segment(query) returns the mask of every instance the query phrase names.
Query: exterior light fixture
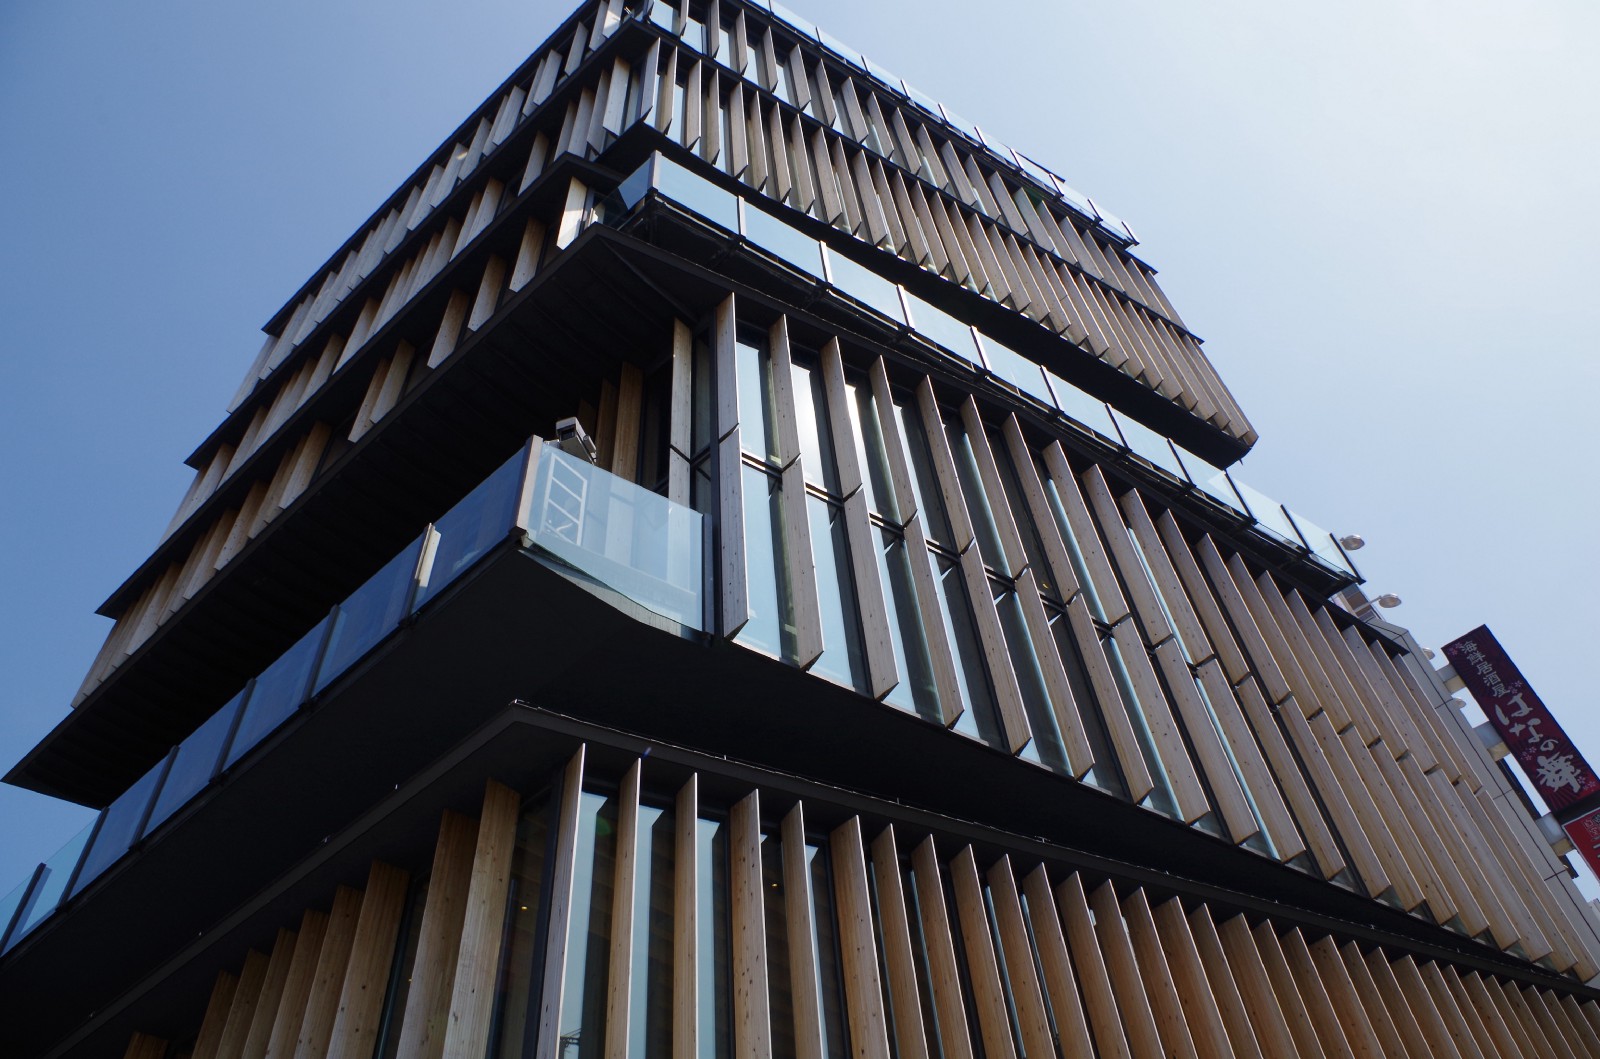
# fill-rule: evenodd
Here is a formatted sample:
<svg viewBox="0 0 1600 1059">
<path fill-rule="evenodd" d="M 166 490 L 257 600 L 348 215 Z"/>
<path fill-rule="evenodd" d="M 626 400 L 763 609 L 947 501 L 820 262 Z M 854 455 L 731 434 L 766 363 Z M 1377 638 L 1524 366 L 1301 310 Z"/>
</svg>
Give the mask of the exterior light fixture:
<svg viewBox="0 0 1600 1059">
<path fill-rule="evenodd" d="M 1386 609 L 1392 609 L 1402 604 L 1402 599 L 1397 595 L 1393 593 L 1385 593 L 1376 597 L 1374 602 L 1379 606 Z"/>
<path fill-rule="evenodd" d="M 1360 550 L 1366 543 L 1363 537 L 1359 534 L 1352 533 L 1339 537 L 1338 540 L 1339 545 L 1346 551 L 1353 551 Z"/>
</svg>

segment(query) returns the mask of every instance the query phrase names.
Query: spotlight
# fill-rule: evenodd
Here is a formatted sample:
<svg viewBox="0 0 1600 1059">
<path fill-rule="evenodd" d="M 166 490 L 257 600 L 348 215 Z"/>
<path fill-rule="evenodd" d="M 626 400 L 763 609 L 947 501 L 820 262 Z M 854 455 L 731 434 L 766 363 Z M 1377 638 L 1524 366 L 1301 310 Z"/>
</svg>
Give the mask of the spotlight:
<svg viewBox="0 0 1600 1059">
<path fill-rule="evenodd" d="M 1339 545 L 1346 551 L 1353 551 L 1360 550 L 1365 544 L 1364 538 L 1359 534 L 1352 533 L 1339 537 L 1338 540 Z"/>
</svg>

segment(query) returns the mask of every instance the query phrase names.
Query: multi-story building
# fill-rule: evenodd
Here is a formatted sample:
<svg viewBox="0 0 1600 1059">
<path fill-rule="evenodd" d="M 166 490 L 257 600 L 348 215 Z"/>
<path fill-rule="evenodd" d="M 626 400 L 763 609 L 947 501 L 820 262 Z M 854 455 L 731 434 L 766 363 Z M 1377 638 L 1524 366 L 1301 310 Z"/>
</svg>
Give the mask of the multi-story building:
<svg viewBox="0 0 1600 1059">
<path fill-rule="evenodd" d="M 191 456 L 196 478 L 159 547 L 104 605 L 116 622 L 68 717 L 11 771 L 10 782 L 105 808 L 94 824 L 0 902 L 0 995 L 10 1055 L 161 1057 L 711 1056 L 1600 1055 L 1600 934 L 1560 860 L 1413 640 L 1365 607 L 1356 572 L 1332 536 L 1226 474 L 1256 435 L 1119 221 L 1063 181 L 775 4 L 596 0 L 577 10 L 284 306 L 225 419 Z"/>
</svg>

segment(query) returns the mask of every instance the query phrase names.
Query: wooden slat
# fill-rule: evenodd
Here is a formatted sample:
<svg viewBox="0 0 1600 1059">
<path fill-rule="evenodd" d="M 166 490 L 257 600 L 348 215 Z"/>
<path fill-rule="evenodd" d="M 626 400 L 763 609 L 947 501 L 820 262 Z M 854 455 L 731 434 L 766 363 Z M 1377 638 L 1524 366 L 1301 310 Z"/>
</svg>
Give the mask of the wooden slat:
<svg viewBox="0 0 1600 1059">
<path fill-rule="evenodd" d="M 1034 571 L 1045 594 L 1064 601 L 1070 600 L 1079 590 L 1078 581 L 1058 525 L 1038 475 L 1034 457 L 1023 436 L 1017 418 L 1012 414 L 1003 424 L 1002 431 L 1012 463 L 1016 469 L 1027 511 L 1042 547 L 1048 569 Z"/>
<path fill-rule="evenodd" d="M 794 1031 L 796 1059 L 822 1059 L 824 1053 L 816 942 L 816 934 L 813 928 L 813 904 L 802 803 L 797 803 L 785 817 L 781 825 L 785 910 L 789 958 L 789 975 L 795 1023 Z"/>
<path fill-rule="evenodd" d="M 169 1041 L 138 1031 L 131 1034 L 129 1042 L 122 1059 L 166 1059 Z"/>
<path fill-rule="evenodd" d="M 1095 1054 L 1095 1044 L 1079 990 L 1078 980 L 1045 869 L 1041 864 L 1024 878 L 1022 886 L 1041 970 L 1062 1051 L 1069 1056 Z M 1099 1054 L 1106 1059 L 1128 1059 L 1127 1045 L 1113 1014 L 1109 1027 L 1117 1031 L 1100 1042 Z"/>
<path fill-rule="evenodd" d="M 1029 1055 L 1050 1056 L 1054 1049 L 1050 1020 L 1045 1003 L 1043 989 L 1034 961 L 1034 948 L 1030 940 L 1019 893 L 1009 857 L 1003 855 L 986 873 L 990 899 L 1005 965 L 1009 999 L 1015 1012 L 1024 1052 Z"/>
<path fill-rule="evenodd" d="M 1293 1043 L 1281 1021 L 1281 1016 L 1257 1018 L 1241 992 L 1208 907 L 1202 903 L 1188 916 L 1186 928 L 1192 941 L 1195 956 L 1215 999 L 1219 1015 L 1225 1027 L 1232 1054 L 1242 1059 L 1264 1059 L 1265 1055 L 1292 1055 Z M 1157 909 L 1156 914 L 1165 936 L 1170 929 L 1162 918 L 1163 914 L 1171 915 L 1170 909 L 1181 913 L 1181 904 L 1175 899 Z"/>
<path fill-rule="evenodd" d="M 1210 806 L 1167 700 L 1131 619 L 1126 619 L 1112 629 L 1112 636 L 1139 701 L 1146 725 L 1156 746 L 1181 819 L 1191 824 L 1210 811 Z"/>
<path fill-rule="evenodd" d="M 1513 1029 L 1506 1016 L 1492 1000 L 1477 976 L 1468 976 L 1470 983 L 1452 966 L 1445 964 L 1440 967 L 1445 982 L 1462 1012 L 1477 1020 L 1481 1046 L 1485 1054 L 1497 1055 L 1502 1059 L 1517 1059 L 1531 1052 L 1530 1041 Z"/>
<path fill-rule="evenodd" d="M 1294 976 L 1277 935 L 1270 921 L 1263 921 L 1249 932 L 1278 1004 L 1284 1015 L 1296 1045 L 1296 1054 L 1306 1058 L 1326 1056 L 1330 1059 L 1340 1059 L 1350 1054 L 1341 1032 L 1334 1026 L 1334 1040 L 1327 1039 L 1325 1028 L 1309 1009 L 1311 999 L 1304 995 Z"/>
<path fill-rule="evenodd" d="M 1166 687 L 1182 721 L 1200 768 L 1205 776 L 1226 832 L 1235 843 L 1243 843 L 1261 831 L 1218 729 L 1196 687 L 1190 670 L 1175 639 L 1169 639 L 1155 649 L 1157 666 L 1166 679 Z"/>
<path fill-rule="evenodd" d="M 1032 569 L 1026 569 L 1017 578 L 1016 594 L 1023 613 L 1035 657 L 1042 674 L 1056 726 L 1062 741 L 1071 775 L 1080 779 L 1095 765 L 1095 757 L 1081 712 L 1083 708 L 1092 708 L 1092 704 L 1078 702 L 1062 663 Z"/>
<path fill-rule="evenodd" d="M 830 834 L 830 845 L 845 997 L 853 1055 L 862 1059 L 888 1059 L 890 1054 L 886 1015 L 863 842 L 859 817 L 853 817 Z"/>
<path fill-rule="evenodd" d="M 1569 993 L 1552 998 L 1563 1010 L 1574 1039 L 1587 1049 L 1589 1055 L 1600 1055 L 1600 1030 L 1587 1019 L 1577 1001 Z"/>
<path fill-rule="evenodd" d="M 1246 1018 L 1230 977 L 1223 991 L 1213 989 L 1180 899 L 1171 898 L 1150 912 L 1143 890 L 1137 892 L 1138 901 L 1130 909 L 1131 898 L 1124 902 L 1124 913 L 1135 936 L 1136 948 L 1140 943 L 1137 936 L 1145 930 L 1145 916 L 1149 915 L 1196 1050 L 1204 1059 L 1231 1059 L 1236 1056 L 1260 1055 L 1252 1035 L 1247 1035 L 1242 1048 L 1236 1047 L 1230 1039 L 1225 1009 L 1231 1002 L 1239 1018 Z M 1142 961 L 1149 972 L 1151 961 Z"/>
<path fill-rule="evenodd" d="M 266 976 L 269 961 L 267 955 L 253 949 L 247 952 L 215 1054 L 216 1059 L 240 1059 Z"/>
<path fill-rule="evenodd" d="M 1087 601 L 1080 594 L 1067 605 L 1067 620 L 1100 708 L 1100 715 L 1115 753 L 1130 800 L 1137 803 L 1143 800 L 1155 787 L 1130 718 L 1091 617 Z"/>
<path fill-rule="evenodd" d="M 1219 661 L 1213 658 L 1200 666 L 1197 675 L 1206 693 L 1231 755 L 1243 777 L 1263 826 L 1279 859 L 1289 860 L 1304 852 L 1307 847 L 1296 828 L 1294 820 L 1280 790 L 1277 776 L 1268 766 L 1234 690 L 1230 688 Z M 1282 738 L 1275 728 L 1270 734 Z"/>
<path fill-rule="evenodd" d="M 985 426 L 974 399 L 970 395 L 961 403 L 960 414 L 962 425 L 976 465 L 983 492 L 987 494 L 987 503 L 1002 547 L 1003 555 L 988 557 L 991 565 L 1005 573 L 1014 575 L 1027 567 L 1029 560 L 1009 504 L 989 443 Z"/>
<path fill-rule="evenodd" d="M 1416 1024 L 1427 1041 L 1429 1054 L 1454 1059 L 1482 1059 L 1475 1046 L 1462 1051 L 1448 1016 L 1440 1010 L 1420 974 L 1416 962 L 1409 954 L 1391 962 L 1380 949 L 1375 949 L 1367 954 L 1367 962 L 1380 989 L 1389 991 L 1398 998 L 1399 1011 L 1391 1004 L 1397 1023 L 1402 1019 L 1401 1011 Z"/>
<path fill-rule="evenodd" d="M 1085 497 L 1115 566 L 1121 570 L 1137 621 L 1147 644 L 1154 646 L 1162 643 L 1174 635 L 1160 602 L 1131 541 L 1130 533 L 1108 483 L 1098 466 L 1091 466 L 1081 477 Z"/>
<path fill-rule="evenodd" d="M 1156 518 L 1156 525 L 1165 553 L 1183 586 L 1185 598 L 1192 606 L 1210 644 L 1230 682 L 1236 684 L 1249 673 L 1249 667 L 1223 613 L 1213 589 L 1206 580 L 1182 531 L 1170 511 L 1163 511 Z"/>
<path fill-rule="evenodd" d="M 251 1022 L 239 1053 L 242 1059 L 264 1059 L 284 994 L 285 987 L 293 961 L 298 939 L 294 931 L 281 928 L 277 933 Z"/>
<path fill-rule="evenodd" d="M 759 793 L 754 791 L 733 805 L 728 824 L 731 869 L 729 886 L 731 919 L 733 1002 L 732 1017 L 734 1050 L 738 1056 L 765 1059 L 771 1055 L 771 1036 L 767 979 L 764 896 L 762 874 Z"/>
<path fill-rule="evenodd" d="M 1280 938 L 1280 943 L 1312 1017 L 1317 1022 L 1324 1043 L 1341 1040 L 1351 1053 L 1362 1059 L 1381 1059 L 1384 1053 L 1371 1027 L 1342 963 L 1335 958 L 1331 963 L 1317 961 L 1299 927 L 1289 931 Z M 1324 938 L 1332 955 L 1332 939 Z"/>
<path fill-rule="evenodd" d="M 328 1059 L 369 1059 L 381 1029 L 381 1015 L 392 959 L 397 944 L 409 885 L 409 874 L 403 870 L 376 860 L 371 866 L 339 996 L 339 1003 L 328 1047 Z"/>
<path fill-rule="evenodd" d="M 1032 733 L 988 579 L 978 548 L 973 544 L 960 556 L 960 566 L 979 639 L 1009 749 L 1014 754 L 1019 753 L 1032 740 Z"/>
<path fill-rule="evenodd" d="M 418 946 L 396 1052 L 397 1059 L 438 1059 L 443 1053 L 450 998 L 454 982 L 478 828 L 478 821 L 447 810 L 442 816 L 431 869 L 419 935 Z"/>
<path fill-rule="evenodd" d="M 642 761 L 636 760 L 624 776 L 617 797 L 616 853 L 611 912 L 611 943 L 608 973 L 604 1050 L 607 1059 L 627 1059 L 631 1018 L 644 1019 L 644 1012 L 631 1013 L 632 979 L 636 961 L 633 945 L 635 934 L 634 916 L 638 869 L 639 796 Z M 642 963 L 645 954 L 638 954 L 637 961 Z"/>
<path fill-rule="evenodd" d="M 1196 925 L 1196 936 L 1201 944 L 1201 952 L 1214 976 L 1218 965 L 1231 972 L 1263 1053 L 1270 1059 L 1294 1054 L 1302 1059 L 1317 1059 L 1323 1052 L 1301 1017 L 1298 995 L 1289 996 L 1290 1007 L 1285 1007 L 1279 978 L 1270 971 L 1247 922 L 1241 914 L 1224 922 L 1216 928 L 1217 947 L 1211 947 L 1209 935 Z"/>
<path fill-rule="evenodd" d="M 928 1059 L 927 1037 L 917 977 L 902 875 L 893 826 L 888 826 L 880 833 L 871 845 L 871 867 L 876 891 L 888 989 L 893 1017 L 895 1054 L 903 1059 Z M 810 1055 L 797 1049 L 798 1059 L 813 1059 Z"/>
<path fill-rule="evenodd" d="M 303 913 L 298 930 L 294 955 L 286 976 L 276 1015 L 271 1027 L 264 1053 L 265 1059 L 290 1059 L 294 1054 L 301 1026 L 307 1012 L 318 963 L 329 923 L 329 916 L 319 910 L 309 909 Z"/>
<path fill-rule="evenodd" d="M 940 411 L 929 380 L 925 376 L 916 389 L 916 400 L 932 463 L 953 539 L 945 543 L 958 553 L 965 552 L 973 543 L 975 538 Z"/>
<path fill-rule="evenodd" d="M 554 851 L 549 877 L 547 936 L 534 1059 L 561 1059 L 558 1023 L 568 955 L 567 950 L 575 872 L 585 753 L 585 747 L 581 746 L 564 770 L 554 820 Z"/>
<path fill-rule="evenodd" d="M 1006 992 L 1002 981 L 985 906 L 985 902 L 972 848 L 968 845 L 950 864 L 952 884 L 970 984 L 985 1055 L 991 1059 L 1015 1059 L 1016 1052 L 1010 1030 Z"/>
<path fill-rule="evenodd" d="M 1115 625 L 1129 614 L 1129 608 L 1123 597 L 1103 543 L 1086 506 L 1076 478 L 1059 443 L 1053 441 L 1044 451 L 1044 462 L 1068 523 L 1065 533 L 1069 530 L 1081 555 L 1101 611 L 1099 615 L 1107 624 Z"/>
<path fill-rule="evenodd" d="M 1347 866 L 1318 802 L 1311 792 L 1305 776 L 1264 696 L 1254 680 L 1248 678 L 1237 686 L 1238 699 L 1257 736 L 1287 801 L 1324 877 L 1331 879 Z"/>
<path fill-rule="evenodd" d="M 328 922 L 309 992 L 309 999 L 295 1044 L 294 1059 L 323 1059 L 328 1055 L 331 1037 L 340 1006 L 341 989 L 346 973 L 364 898 L 362 891 L 340 885 L 335 891 Z"/>
<path fill-rule="evenodd" d="M 1508 984 L 1508 988 L 1518 992 L 1535 1022 L 1550 1043 L 1550 1051 L 1544 1054 L 1555 1056 L 1559 1059 L 1577 1059 L 1577 1053 L 1550 1010 L 1543 996 L 1534 988 L 1519 989 Z"/>
<path fill-rule="evenodd" d="M 1166 1056 L 1167 1043 L 1163 1039 L 1123 918 L 1116 893 L 1110 881 L 1101 884 L 1088 898 L 1088 907 L 1093 911 L 1093 932 L 1103 958 L 1128 1041 L 1137 1056 Z M 1180 1056 L 1193 1054 L 1192 1047 L 1173 1053 Z"/>
<path fill-rule="evenodd" d="M 216 1059 L 217 1054 L 232 1003 L 239 981 L 238 976 L 228 971 L 220 971 L 216 978 L 194 1043 L 191 1059 Z"/>
<path fill-rule="evenodd" d="M 672 1059 L 698 1059 L 698 928 L 697 921 L 699 880 L 696 838 L 698 808 L 697 777 L 692 774 L 676 796 L 674 809 L 673 972 L 672 1001 Z"/>
<path fill-rule="evenodd" d="M 1465 1059 L 1496 1059 L 1496 1051 L 1489 1042 L 1481 1040 L 1483 1033 L 1481 1025 L 1467 1012 L 1463 1011 L 1445 981 L 1436 963 L 1429 961 L 1418 966 L 1421 980 L 1432 998 L 1452 1036 L 1458 1050 Z"/>
<path fill-rule="evenodd" d="M 952 930 L 946 907 L 943 884 L 934 841 L 931 835 L 919 845 L 913 856 L 918 908 L 929 967 L 929 977 L 939 1029 L 939 1037 L 946 1059 L 973 1059 L 971 1037 L 961 990 L 961 978 L 957 965 Z"/>
<path fill-rule="evenodd" d="M 1142 889 L 1136 889 L 1122 903 L 1121 914 L 1128 938 L 1133 950 L 1167 1056 L 1200 1056 L 1202 1046 L 1207 1057 L 1226 1056 L 1228 1049 L 1226 1037 L 1214 1010 L 1214 1001 L 1201 976 L 1198 984 L 1205 993 L 1193 1010 L 1185 1005 L 1156 926 L 1148 901 Z M 1190 1018 L 1197 1012 L 1202 1020 L 1191 1025 Z M 1202 1044 L 1196 1045 L 1196 1032 Z"/>
</svg>

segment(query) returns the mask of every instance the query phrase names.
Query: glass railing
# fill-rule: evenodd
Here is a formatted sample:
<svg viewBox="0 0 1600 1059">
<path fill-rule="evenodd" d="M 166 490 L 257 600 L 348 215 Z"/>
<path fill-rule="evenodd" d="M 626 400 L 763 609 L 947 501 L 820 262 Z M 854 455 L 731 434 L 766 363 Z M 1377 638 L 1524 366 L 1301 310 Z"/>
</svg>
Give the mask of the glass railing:
<svg viewBox="0 0 1600 1059">
<path fill-rule="evenodd" d="M 704 515 L 545 443 L 538 456 L 529 510 L 522 520 L 532 546 L 653 612 L 694 630 L 704 630 Z"/>
<path fill-rule="evenodd" d="M 514 530 L 524 533 L 533 547 L 648 609 L 695 630 L 704 629 L 704 516 L 543 443 L 535 442 L 511 458 L 397 554 L 134 783 L 77 836 L 0 901 L 0 953 L 4 953 L 240 761 L 375 648 Z M 517 507 L 526 495 L 528 510 Z"/>
<path fill-rule="evenodd" d="M 1225 507 L 1276 544 L 1301 551 L 1307 559 L 1337 576 L 1361 577 L 1331 534 L 1176 444 L 1154 430 L 1126 416 L 1037 363 L 788 224 L 784 220 L 659 154 L 627 178 L 597 214 L 604 223 L 620 225 L 649 189 L 811 278 L 825 281 L 852 303 L 898 327 L 904 326 L 969 367 L 985 372 L 1113 449 L 1126 453 L 1161 471 L 1182 486 Z"/>
</svg>

